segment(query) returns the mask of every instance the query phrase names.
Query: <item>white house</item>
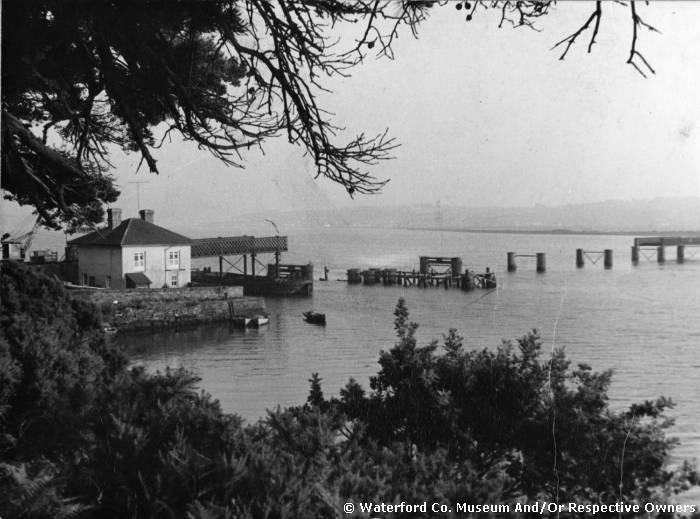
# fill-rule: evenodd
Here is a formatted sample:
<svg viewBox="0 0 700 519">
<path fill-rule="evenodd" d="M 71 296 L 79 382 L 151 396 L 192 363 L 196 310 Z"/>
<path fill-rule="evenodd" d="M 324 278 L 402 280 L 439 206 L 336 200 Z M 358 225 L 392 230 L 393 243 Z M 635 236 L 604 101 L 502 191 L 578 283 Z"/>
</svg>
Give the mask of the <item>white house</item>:
<svg viewBox="0 0 700 519">
<path fill-rule="evenodd" d="M 153 224 L 153 210 L 140 210 L 140 218 L 132 218 L 121 221 L 121 209 L 108 209 L 108 223 L 107 227 L 69 241 L 68 245 L 77 254 L 79 278 L 80 284 L 108 288 L 179 287 L 186 286 L 191 280 L 191 239 Z"/>
</svg>

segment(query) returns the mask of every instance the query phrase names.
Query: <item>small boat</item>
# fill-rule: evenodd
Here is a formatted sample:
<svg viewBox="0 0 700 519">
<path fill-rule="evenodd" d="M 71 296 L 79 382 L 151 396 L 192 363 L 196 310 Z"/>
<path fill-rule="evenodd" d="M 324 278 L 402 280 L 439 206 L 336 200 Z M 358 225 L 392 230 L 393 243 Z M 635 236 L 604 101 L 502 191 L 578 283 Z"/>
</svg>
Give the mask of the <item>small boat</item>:
<svg viewBox="0 0 700 519">
<path fill-rule="evenodd" d="M 307 312 L 303 312 L 303 316 L 306 322 L 313 324 L 326 325 L 326 316 L 324 313 L 320 313 L 309 311 Z"/>
<path fill-rule="evenodd" d="M 246 328 L 249 324 L 251 320 L 251 318 L 250 317 L 242 316 L 236 316 L 232 318 L 232 323 L 234 327 L 239 328 Z"/>
<path fill-rule="evenodd" d="M 257 316 L 251 317 L 247 326 L 256 328 L 265 325 L 269 324 L 269 319 L 267 316 L 259 315 Z"/>
<path fill-rule="evenodd" d="M 117 328 L 109 324 L 105 324 L 102 330 L 104 334 L 108 335 L 112 335 L 117 333 Z"/>
</svg>

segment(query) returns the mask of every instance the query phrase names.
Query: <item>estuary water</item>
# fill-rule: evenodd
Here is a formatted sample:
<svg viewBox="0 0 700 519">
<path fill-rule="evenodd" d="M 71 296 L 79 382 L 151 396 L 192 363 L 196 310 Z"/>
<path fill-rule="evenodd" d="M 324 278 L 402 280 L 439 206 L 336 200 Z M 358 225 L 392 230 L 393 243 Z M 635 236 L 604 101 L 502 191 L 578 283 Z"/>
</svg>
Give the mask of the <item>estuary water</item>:
<svg viewBox="0 0 700 519">
<path fill-rule="evenodd" d="M 314 263 L 317 279 L 328 266 L 330 281 L 315 283 L 313 298 L 266 299 L 272 322 L 261 330 L 232 330 L 225 324 L 186 331 L 119 338 L 129 348 L 132 360 L 153 370 L 184 365 L 201 376 L 201 387 L 220 400 L 225 411 L 236 413 L 252 422 L 265 415 L 267 409 L 304 403 L 311 374 L 318 371 L 326 394 L 336 394 L 351 376 L 368 389 L 369 377 L 378 371 L 378 353 L 394 345 L 393 311 L 399 297 L 405 298 L 413 321 L 419 323 L 418 338 L 421 344 L 439 338 L 451 328 L 458 329 L 467 348 L 494 348 L 502 341 L 520 337 L 535 327 L 541 333 L 545 358 L 553 348 L 563 347 L 574 364 L 586 362 L 596 370 L 614 369 L 609 401 L 614 408 L 623 408 L 632 403 L 667 395 L 677 404 L 671 415 L 677 419 L 672 432 L 682 443 L 674 452 L 674 460 L 700 458 L 700 254 L 695 259 L 687 248 L 685 264 L 676 264 L 674 248 L 666 249 L 666 264 L 657 264 L 655 252 L 642 252 L 638 266 L 631 266 L 630 253 L 633 236 L 513 234 L 425 231 L 389 229 L 343 229 L 322 227 L 288 232 L 290 252 L 283 257 L 285 263 Z M 463 292 L 456 289 L 347 285 L 344 280 L 346 268 L 384 268 L 417 269 L 419 256 L 461 256 L 465 268 L 496 270 L 498 289 Z M 522 254 L 546 253 L 547 272 L 537 275 L 533 258 L 518 258 L 518 271 L 506 273 L 506 251 Z M 575 249 L 594 251 L 614 249 L 614 268 L 604 271 L 601 256 L 590 254 L 583 269 L 575 268 Z M 305 324 L 300 314 L 311 309 L 326 313 L 327 327 Z"/>
</svg>

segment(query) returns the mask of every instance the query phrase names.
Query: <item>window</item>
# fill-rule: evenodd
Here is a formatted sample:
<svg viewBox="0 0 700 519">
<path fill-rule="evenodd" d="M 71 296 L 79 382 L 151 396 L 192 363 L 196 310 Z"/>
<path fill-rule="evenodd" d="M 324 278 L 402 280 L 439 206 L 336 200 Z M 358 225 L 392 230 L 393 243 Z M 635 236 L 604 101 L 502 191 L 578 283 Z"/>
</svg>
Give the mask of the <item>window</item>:
<svg viewBox="0 0 700 519">
<path fill-rule="evenodd" d="M 145 270 L 145 253 L 143 252 L 135 252 L 134 255 L 134 270 Z"/>
<path fill-rule="evenodd" d="M 177 272 L 176 272 L 171 275 L 171 284 L 170 282 L 171 287 L 178 287 L 178 276 Z"/>
<path fill-rule="evenodd" d="M 167 264 L 169 268 L 174 268 L 179 269 L 180 263 L 179 251 L 171 251 L 169 252 L 168 253 L 168 262 Z"/>
<path fill-rule="evenodd" d="M 111 288 L 111 276 L 107 275 L 105 278 L 105 288 Z"/>
<path fill-rule="evenodd" d="M 88 286 L 88 275 L 87 273 L 83 273 L 83 284 L 84 286 Z"/>
</svg>

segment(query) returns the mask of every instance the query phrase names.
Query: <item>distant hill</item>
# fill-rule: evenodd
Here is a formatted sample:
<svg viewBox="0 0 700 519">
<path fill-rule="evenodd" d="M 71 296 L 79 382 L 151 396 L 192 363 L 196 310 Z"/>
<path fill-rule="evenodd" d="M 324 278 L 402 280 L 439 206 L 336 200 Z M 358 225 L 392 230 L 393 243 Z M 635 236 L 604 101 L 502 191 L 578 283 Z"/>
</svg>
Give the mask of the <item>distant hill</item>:
<svg viewBox="0 0 700 519">
<path fill-rule="evenodd" d="M 317 209 L 311 206 L 308 210 L 231 215 L 220 221 L 198 221 L 184 220 L 162 222 L 161 225 L 190 237 L 222 236 L 247 234 L 260 236 L 289 233 L 298 228 L 312 229 L 323 227 L 345 228 L 354 227 L 435 229 L 450 230 L 542 232 L 613 233 L 647 234 L 680 231 L 700 233 L 700 198 L 683 198 L 630 201 L 609 201 L 585 204 L 504 208 L 496 207 L 460 207 L 435 204 L 376 207 L 362 206 L 333 209 Z M 64 233 L 42 230 L 37 234 L 32 249 L 56 249 L 61 257 L 66 241 Z"/>
<path fill-rule="evenodd" d="M 284 226 L 307 226 L 407 228 L 440 229 L 499 230 L 577 232 L 630 232 L 643 233 L 681 231 L 700 231 L 700 198 L 659 199 L 624 201 L 614 200 L 594 203 L 553 206 L 537 205 L 530 207 L 460 207 L 435 204 L 377 207 L 361 206 L 328 210 L 291 211 L 257 215 L 246 215 L 241 220 L 259 221 L 266 218 L 284 222 Z"/>
</svg>

